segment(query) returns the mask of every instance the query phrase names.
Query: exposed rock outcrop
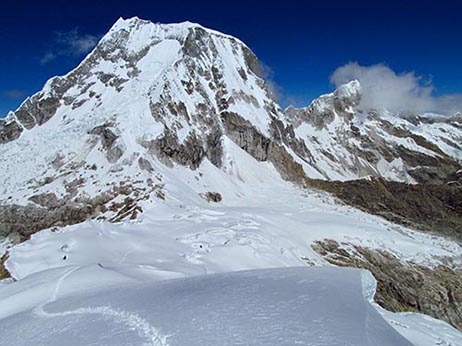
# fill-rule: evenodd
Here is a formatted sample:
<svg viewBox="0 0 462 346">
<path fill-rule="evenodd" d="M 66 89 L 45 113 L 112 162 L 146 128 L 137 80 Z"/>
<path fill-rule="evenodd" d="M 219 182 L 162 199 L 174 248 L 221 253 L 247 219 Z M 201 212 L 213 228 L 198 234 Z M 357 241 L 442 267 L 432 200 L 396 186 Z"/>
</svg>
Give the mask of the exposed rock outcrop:
<svg viewBox="0 0 462 346">
<path fill-rule="evenodd" d="M 95 127 L 88 134 L 98 135 L 101 139 L 101 144 L 103 148 L 106 152 L 106 158 L 110 163 L 114 163 L 118 161 L 122 156 L 124 152 L 120 144 L 117 143 L 118 136 L 110 129 L 111 125 L 109 124 L 106 124 Z"/>
<path fill-rule="evenodd" d="M 5 278 L 10 278 L 11 276 L 7 269 L 5 268 L 4 264 L 8 259 L 8 253 L 6 252 L 0 259 L 0 280 L 7 279 Z"/>
<path fill-rule="evenodd" d="M 194 134 L 187 137 L 184 143 L 180 143 L 175 132 L 165 129 L 163 136 L 153 141 L 143 143 L 144 146 L 154 155 L 167 164 L 171 165 L 171 161 L 175 162 L 184 166 L 190 167 L 192 169 L 196 169 L 200 164 L 206 153 L 203 142 Z"/>
<path fill-rule="evenodd" d="M 36 125 L 41 125 L 48 121 L 56 112 L 56 111 L 61 104 L 60 99 L 62 95 L 58 94 L 59 95 L 37 95 L 31 98 L 26 100 L 15 113 L 16 117 L 21 123 L 25 128 L 30 129 Z"/>
<path fill-rule="evenodd" d="M 221 118 L 223 122 L 227 136 L 241 148 L 247 152 L 253 157 L 259 161 L 264 161 L 268 160 L 268 152 L 271 144 L 271 140 L 263 135 L 248 121 L 244 119 L 236 113 L 228 112 L 221 112 Z"/>
<path fill-rule="evenodd" d="M 462 241 L 462 189 L 450 185 L 418 184 L 408 184 L 389 181 L 379 178 L 340 182 L 318 181 L 309 181 L 310 185 L 332 193 L 348 204 L 402 225 L 449 237 L 458 241 Z"/>
<path fill-rule="evenodd" d="M 220 193 L 216 192 L 212 192 L 208 191 L 210 192 L 202 193 L 199 195 L 206 200 L 208 202 L 213 202 L 217 203 L 222 201 L 222 197 Z"/>
<path fill-rule="evenodd" d="M 54 227 L 60 227 L 80 223 L 90 219 L 96 219 L 107 220 L 111 222 L 118 222 L 122 220 L 136 218 L 143 210 L 138 206 L 139 202 L 151 198 L 152 194 L 159 196 L 164 194 L 162 190 L 163 184 L 155 184 L 151 178 L 144 184 L 137 180 L 133 185 L 129 182 L 123 182 L 110 184 L 107 190 L 92 198 L 77 195 L 78 189 L 83 180 L 70 181 L 66 187 L 68 194 L 62 198 L 58 198 L 54 193 L 40 194 L 33 195 L 28 199 L 35 204 L 21 205 L 12 204 L 0 205 L 0 239 L 8 238 L 16 244 L 26 240 L 33 234 L 41 230 Z"/>
<path fill-rule="evenodd" d="M 88 219 L 98 216 L 100 209 L 97 209 L 97 205 L 88 204 L 84 205 L 67 205 L 54 209 L 49 209 L 45 207 L 37 207 L 32 205 L 24 206 L 14 205 L 0 206 L 0 238 L 7 238 L 21 242 L 27 239 L 33 234 L 40 230 L 57 226 L 61 226 L 70 225 L 82 222 Z"/>
<path fill-rule="evenodd" d="M 221 114 L 227 136 L 241 148 L 259 161 L 271 161 L 280 174 L 282 178 L 300 185 L 305 185 L 306 176 L 301 165 L 295 161 L 293 157 L 289 154 L 283 145 L 283 143 L 279 143 L 277 137 L 272 139 L 265 136 L 258 131 L 252 124 L 235 113 L 227 112 Z M 297 142 L 290 143 L 290 137 L 288 137 L 289 144 L 297 145 Z"/>
<path fill-rule="evenodd" d="M 17 121 L 14 120 L 10 121 L 6 121 L 2 119 L 0 119 L 0 144 L 3 144 L 14 140 L 18 138 L 21 134 L 23 130 L 21 126 L 19 125 Z"/>
<path fill-rule="evenodd" d="M 375 297 L 375 301 L 387 310 L 398 312 L 408 311 L 419 312 L 444 320 L 462 331 L 462 270 L 452 268 L 448 266 L 440 266 L 433 268 L 402 261 L 386 251 L 370 249 L 355 245 L 345 244 L 351 251 L 346 251 L 340 244 L 332 240 L 319 241 L 312 245 L 313 249 L 334 265 L 369 269 L 377 280 L 377 291 Z M 354 248 L 354 254 L 350 249 Z"/>
</svg>

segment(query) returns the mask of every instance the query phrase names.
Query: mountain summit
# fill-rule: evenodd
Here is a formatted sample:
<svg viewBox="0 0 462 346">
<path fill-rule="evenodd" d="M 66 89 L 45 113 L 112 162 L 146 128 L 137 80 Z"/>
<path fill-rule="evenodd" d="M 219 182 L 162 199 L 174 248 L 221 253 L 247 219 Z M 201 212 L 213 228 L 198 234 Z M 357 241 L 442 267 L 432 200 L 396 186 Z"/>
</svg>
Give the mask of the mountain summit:
<svg viewBox="0 0 462 346">
<path fill-rule="evenodd" d="M 49 80 L 42 91 L 28 99 L 0 125 L 0 138 L 6 146 L 24 143 L 35 149 L 24 154 L 32 166 L 24 174 L 21 181 L 10 181 L 12 189 L 23 186 L 43 171 L 36 166 L 60 169 L 65 166 L 99 165 L 106 160 L 108 165 L 130 165 L 135 161 L 148 170 L 150 157 L 154 156 L 169 165 L 173 162 L 196 169 L 205 157 L 217 167 L 222 167 L 224 151 L 223 136 L 227 136 L 260 160 L 267 160 L 269 147 L 277 131 L 278 143 L 287 136 L 281 137 L 284 129 L 283 115 L 261 77 L 260 67 L 257 59 L 248 47 L 236 39 L 188 22 L 179 24 L 161 25 L 134 18 L 127 20 L 119 19 L 97 46 L 76 69 L 66 75 Z M 8 179 L 17 168 L 13 164 L 2 178 Z M 15 155 L 13 150 L 5 150 L 4 155 Z M 14 202 L 20 200 L 12 196 Z"/>
</svg>

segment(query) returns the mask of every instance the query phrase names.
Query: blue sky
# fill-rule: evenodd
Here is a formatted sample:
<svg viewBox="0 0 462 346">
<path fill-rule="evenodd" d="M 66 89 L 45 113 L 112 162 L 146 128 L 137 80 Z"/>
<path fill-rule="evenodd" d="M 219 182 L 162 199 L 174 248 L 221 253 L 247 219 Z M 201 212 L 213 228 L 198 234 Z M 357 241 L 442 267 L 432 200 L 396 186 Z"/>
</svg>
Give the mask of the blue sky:
<svg viewBox="0 0 462 346">
<path fill-rule="evenodd" d="M 175 0 L 153 1 L 120 1 L 102 2 L 85 0 L 66 3 L 49 1 L 25 2 L 20 0 L 5 2 L 0 13 L 0 45 L 2 49 L 0 56 L 0 117 L 17 107 L 24 98 L 40 90 L 49 77 L 66 73 L 77 65 L 101 35 L 108 31 L 117 18 L 134 16 L 162 23 L 178 22 L 188 20 L 235 36 L 246 42 L 267 67 L 269 79 L 277 85 L 282 105 L 293 103 L 299 106 L 308 104 L 313 98 L 332 89 L 337 80 L 331 78 L 338 68 L 352 62 L 363 68 L 385 67 L 400 81 L 401 76 L 411 76 L 419 94 L 430 92 L 432 97 L 443 97 L 447 94 L 457 94 L 455 100 L 462 100 L 459 95 L 462 91 L 462 25 L 458 1 L 394 1 L 294 1 L 288 0 L 266 5 L 259 1 L 181 1 Z M 351 69 L 342 75 L 350 75 L 359 69 Z"/>
</svg>

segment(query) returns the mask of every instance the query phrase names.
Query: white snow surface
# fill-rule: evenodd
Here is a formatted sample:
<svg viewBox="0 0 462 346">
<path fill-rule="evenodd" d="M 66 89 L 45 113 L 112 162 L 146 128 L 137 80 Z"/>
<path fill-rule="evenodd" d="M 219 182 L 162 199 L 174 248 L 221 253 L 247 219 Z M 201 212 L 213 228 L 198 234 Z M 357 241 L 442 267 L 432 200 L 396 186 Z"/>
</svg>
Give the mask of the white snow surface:
<svg viewBox="0 0 462 346">
<path fill-rule="evenodd" d="M 386 250 L 404 260 L 429 266 L 446 265 L 457 267 L 462 266 L 462 245 L 440 237 L 410 230 L 348 206 L 341 205 L 326 193 L 300 189 L 282 179 L 272 165 L 258 162 L 230 141 L 226 141 L 225 166 L 220 170 L 206 160 L 196 172 L 180 166 L 168 168 L 159 164 L 158 169 L 162 172 L 166 201 L 153 197 L 141 203 L 143 212 L 138 219 L 115 224 L 102 221 L 90 221 L 53 230 L 45 230 L 32 235 L 31 239 L 12 248 L 6 265 L 15 278 L 23 278 L 35 272 L 62 266 L 94 264 L 112 265 L 121 264 L 148 265 L 157 270 L 177 272 L 187 275 L 270 267 L 303 265 L 307 260 L 317 264 L 324 263 L 310 246 L 315 240 L 334 239 L 340 243 L 355 244 L 370 248 Z M 207 191 L 218 191 L 224 200 L 216 204 L 207 202 L 198 195 Z"/>
<path fill-rule="evenodd" d="M 297 267 L 237 272 L 160 281 L 149 280 L 142 282 L 127 279 L 127 283 L 116 287 L 69 293 L 75 283 L 86 277 L 101 274 L 111 269 L 101 268 L 97 269 L 72 267 L 66 269 L 52 288 L 49 299 L 31 310 L 27 310 L 0 320 L 0 328 L 9 331 L 0 337 L 0 345 L 91 345 L 149 345 L 153 346 L 182 345 L 308 345 L 412 345 L 407 340 L 394 330 L 368 301 L 362 291 L 362 271 L 353 269 Z"/>
</svg>

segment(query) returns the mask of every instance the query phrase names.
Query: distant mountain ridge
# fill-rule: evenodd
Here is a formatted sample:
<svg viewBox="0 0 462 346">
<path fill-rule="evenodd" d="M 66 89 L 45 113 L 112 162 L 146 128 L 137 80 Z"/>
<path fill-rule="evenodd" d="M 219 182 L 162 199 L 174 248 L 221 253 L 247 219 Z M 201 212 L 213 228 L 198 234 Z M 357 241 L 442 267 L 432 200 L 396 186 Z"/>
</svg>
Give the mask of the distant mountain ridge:
<svg viewBox="0 0 462 346">
<path fill-rule="evenodd" d="M 424 115 L 417 115 L 407 118 L 387 112 L 380 113 L 375 110 L 361 109 L 361 88 L 358 81 L 352 81 L 330 94 L 326 94 L 315 100 L 307 108 L 297 109 L 290 107 L 284 111 L 294 125 L 296 136 L 302 138 L 319 163 L 316 166 L 321 174 L 321 179 L 336 180 L 350 180 L 368 176 L 380 177 L 390 180 L 410 183 L 423 182 L 447 182 L 447 177 L 460 169 L 461 149 L 459 144 L 462 138 L 461 126 L 462 118 L 456 117 L 441 118 Z"/>
</svg>

